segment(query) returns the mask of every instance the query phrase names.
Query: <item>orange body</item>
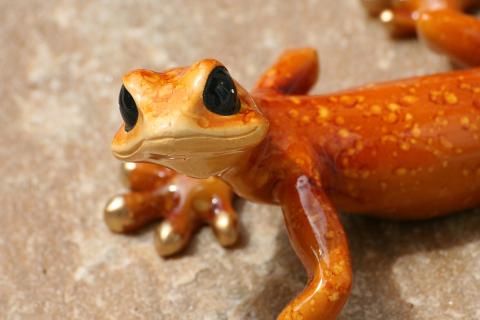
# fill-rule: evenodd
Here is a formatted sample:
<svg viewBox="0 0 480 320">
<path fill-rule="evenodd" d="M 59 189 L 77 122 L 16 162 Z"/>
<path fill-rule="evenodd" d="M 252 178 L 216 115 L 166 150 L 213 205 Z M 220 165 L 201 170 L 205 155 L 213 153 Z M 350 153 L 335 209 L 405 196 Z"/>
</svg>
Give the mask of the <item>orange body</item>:
<svg viewBox="0 0 480 320">
<path fill-rule="evenodd" d="M 288 163 L 277 159 L 282 156 L 294 161 L 303 161 L 302 156 L 306 154 L 316 157 L 305 161 L 311 161 L 317 166 L 327 192 L 337 207 L 345 211 L 355 213 L 365 213 L 397 219 L 422 219 L 474 206 L 480 202 L 480 69 L 410 79 L 365 87 L 323 96 L 289 96 L 260 92 L 253 97 L 270 122 L 269 138 L 266 143 L 269 149 L 259 161 L 266 163 Z M 284 170 L 288 172 L 290 168 L 274 168 L 273 176 Z"/>
<path fill-rule="evenodd" d="M 336 318 L 347 300 L 352 280 L 348 241 L 338 216 L 337 210 L 396 219 L 426 219 L 475 206 L 480 203 L 480 68 L 376 84 L 321 96 L 306 95 L 318 77 L 318 60 L 314 49 L 287 50 L 274 65 L 266 71 L 250 94 L 231 78 L 220 62 L 210 59 L 203 60 L 168 77 L 163 73 L 133 71 L 124 78 L 124 87 L 133 98 L 123 102 L 141 115 L 130 131 L 121 126 L 112 144 L 115 155 L 122 160 L 151 162 L 172 167 L 183 173 L 199 177 L 219 176 L 239 195 L 249 200 L 280 204 L 291 243 L 308 274 L 308 282 L 304 290 L 285 307 L 277 319 L 327 320 Z M 229 189 L 217 181 L 212 181 L 202 194 L 209 204 L 229 203 Z M 168 226 L 175 234 L 189 236 L 196 219 L 178 219 Z M 205 182 L 197 180 L 187 184 L 186 198 L 195 207 L 196 189 Z M 212 101 L 239 106 L 227 116 L 218 111 Z M 228 233 L 235 229 L 222 223 L 213 223 L 213 228 Z M 164 237 L 163 246 L 175 253 L 182 243 L 171 247 L 169 237 Z M 213 93 L 211 83 L 220 94 L 215 101 L 204 98 Z M 228 215 L 227 221 L 235 221 L 231 208 L 224 204 Z M 130 205 L 138 219 L 147 213 Z M 188 205 L 181 208 L 186 217 L 190 217 Z M 189 181 L 184 177 L 177 177 L 175 181 Z M 158 168 L 145 166 L 145 172 Z"/>
</svg>

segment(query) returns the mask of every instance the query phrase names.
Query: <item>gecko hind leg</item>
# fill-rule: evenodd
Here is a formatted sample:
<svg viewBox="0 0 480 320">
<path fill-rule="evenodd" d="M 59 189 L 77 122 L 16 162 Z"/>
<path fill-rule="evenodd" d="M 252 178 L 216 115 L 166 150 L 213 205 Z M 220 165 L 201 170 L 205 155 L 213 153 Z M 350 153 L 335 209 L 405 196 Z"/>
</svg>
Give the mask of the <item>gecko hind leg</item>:
<svg viewBox="0 0 480 320">
<path fill-rule="evenodd" d="M 278 59 L 261 77 L 254 89 L 256 91 L 273 91 L 282 94 L 291 95 L 306 94 L 313 86 L 317 80 L 319 72 L 319 66 L 318 57 L 315 49 L 311 48 L 302 48 L 284 51 Z"/>
<path fill-rule="evenodd" d="M 415 21 L 416 9 L 418 5 L 417 0 L 396 1 L 394 0 L 362 0 L 362 3 L 368 12 L 372 17 L 378 17 L 381 22 L 385 25 L 392 37 L 400 38 L 411 37 L 415 35 Z"/>
</svg>

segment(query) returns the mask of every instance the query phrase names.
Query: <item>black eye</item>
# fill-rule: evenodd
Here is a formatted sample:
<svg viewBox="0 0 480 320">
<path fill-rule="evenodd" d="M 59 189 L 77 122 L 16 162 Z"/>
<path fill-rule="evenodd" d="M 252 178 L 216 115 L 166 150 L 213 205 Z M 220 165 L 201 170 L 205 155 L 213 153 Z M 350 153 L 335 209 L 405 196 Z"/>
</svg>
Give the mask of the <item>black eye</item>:
<svg viewBox="0 0 480 320">
<path fill-rule="evenodd" d="M 130 131 L 135 125 L 137 121 L 138 117 L 138 110 L 134 100 L 131 95 L 123 85 L 119 95 L 119 100 L 120 112 L 125 124 L 125 131 Z"/>
<path fill-rule="evenodd" d="M 220 115 L 232 115 L 236 113 L 240 110 L 240 102 L 237 96 L 237 91 L 233 81 L 225 67 L 221 66 L 216 66 L 211 72 L 206 82 L 203 94 L 203 101 L 208 110 Z"/>
</svg>

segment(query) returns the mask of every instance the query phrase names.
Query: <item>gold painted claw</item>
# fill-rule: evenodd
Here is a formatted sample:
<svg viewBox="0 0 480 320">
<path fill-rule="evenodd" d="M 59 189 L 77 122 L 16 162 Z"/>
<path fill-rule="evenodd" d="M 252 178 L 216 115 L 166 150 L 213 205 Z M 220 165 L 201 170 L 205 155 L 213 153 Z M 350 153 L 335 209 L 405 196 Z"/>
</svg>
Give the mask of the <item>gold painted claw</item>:
<svg viewBox="0 0 480 320">
<path fill-rule="evenodd" d="M 155 247 L 159 255 L 165 257 L 176 254 L 186 248 L 191 239 L 192 235 L 201 225 L 206 223 L 210 225 L 219 243 L 225 247 L 231 246 L 236 243 L 239 234 L 237 214 L 231 206 L 233 194 L 229 186 L 217 178 L 197 179 L 178 174 L 171 170 L 159 165 L 127 162 L 122 164 L 122 178 L 131 191 L 125 194 L 117 195 L 110 199 L 107 203 L 104 210 L 104 219 L 106 224 L 112 232 L 121 233 L 130 233 L 136 231 L 152 221 L 164 219 L 156 228 L 154 234 Z"/>
</svg>

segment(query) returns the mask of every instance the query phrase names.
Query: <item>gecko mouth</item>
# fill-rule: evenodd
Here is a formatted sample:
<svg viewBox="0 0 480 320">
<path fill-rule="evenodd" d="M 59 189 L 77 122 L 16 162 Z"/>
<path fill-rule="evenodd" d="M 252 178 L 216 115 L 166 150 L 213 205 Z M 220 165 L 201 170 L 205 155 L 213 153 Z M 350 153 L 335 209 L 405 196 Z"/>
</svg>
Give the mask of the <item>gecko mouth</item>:
<svg viewBox="0 0 480 320">
<path fill-rule="evenodd" d="M 159 160 L 164 159 L 174 160 L 177 159 L 182 160 L 190 158 L 202 157 L 207 157 L 239 153 L 251 146 L 255 140 L 255 137 L 260 128 L 256 127 L 246 133 L 238 136 L 230 137 L 206 136 L 187 136 L 179 138 L 171 137 L 166 137 L 142 140 L 127 150 L 123 151 L 113 151 L 114 156 L 121 160 L 134 160 L 139 161 L 151 159 Z"/>
</svg>

